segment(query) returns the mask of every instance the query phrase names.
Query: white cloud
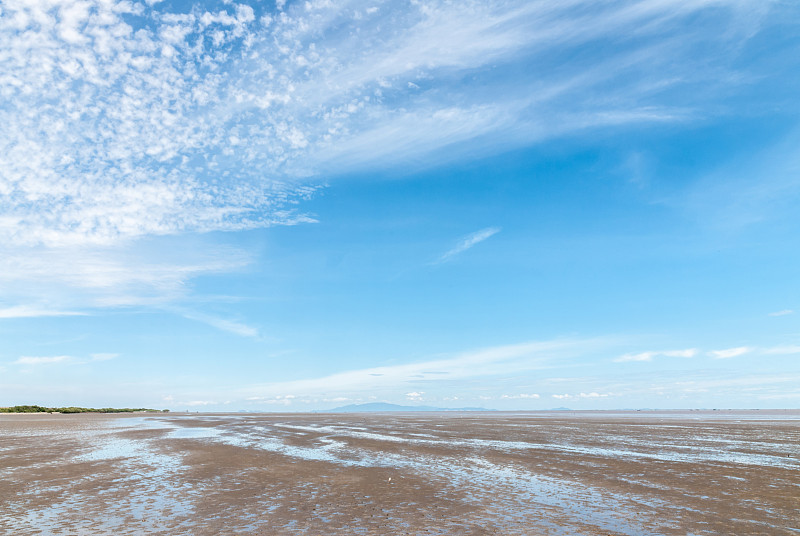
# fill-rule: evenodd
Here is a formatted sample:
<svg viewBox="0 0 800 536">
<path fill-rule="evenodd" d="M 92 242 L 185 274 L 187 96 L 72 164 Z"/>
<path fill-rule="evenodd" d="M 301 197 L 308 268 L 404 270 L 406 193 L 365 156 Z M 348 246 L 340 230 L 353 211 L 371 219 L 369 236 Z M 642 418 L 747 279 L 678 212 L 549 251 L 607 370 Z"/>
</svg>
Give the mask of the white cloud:
<svg viewBox="0 0 800 536">
<path fill-rule="evenodd" d="M 503 150 L 583 129 L 691 119 L 702 96 L 729 91 L 725 62 L 764 24 L 768 6 L 736 1 L 674 3 L 648 0 L 598 4 L 588 13 L 581 2 L 466 2 L 385 3 L 376 12 L 369 1 L 276 3 L 281 14 L 260 13 L 262 6 L 226 3 L 212 13 L 195 6 L 183 13 L 154 0 L 143 3 L 111 0 L 44 2 L 6 0 L 0 20 L 0 208 L 1 275 L 9 265 L 16 279 L 25 270 L 15 264 L 32 264 L 37 282 L 55 272 L 56 284 L 85 292 L 92 279 L 122 286 L 107 301 L 91 296 L 95 306 L 148 302 L 153 285 L 166 284 L 172 292 L 207 268 L 176 263 L 174 281 L 152 261 L 139 263 L 149 281 L 138 284 L 135 272 L 97 262 L 92 278 L 50 260 L 54 257 L 85 257 L 89 248 L 130 246 L 136 238 L 310 223 L 301 206 L 331 174 L 410 161 L 422 162 Z M 469 237 L 441 258 L 444 262 L 497 232 L 489 228 Z M 563 62 L 563 58 L 594 49 L 604 51 L 588 62 Z M 721 31 L 708 34 L 709 19 Z M 493 75 L 514 70 L 516 77 Z"/>
<path fill-rule="evenodd" d="M 193 320 L 204 323 L 220 330 L 235 334 L 240 336 L 254 338 L 259 337 L 259 332 L 257 328 L 232 320 L 193 311 L 173 309 L 187 319 Z"/>
<path fill-rule="evenodd" d="M 503 399 L 539 399 L 541 395 L 537 394 L 527 394 L 524 393 L 522 394 L 511 395 L 505 394 L 500 397 Z"/>
<path fill-rule="evenodd" d="M 120 354 L 112 353 L 95 353 L 90 355 L 88 359 L 83 358 L 81 359 L 66 355 L 50 356 L 23 356 L 14 361 L 13 364 L 22 365 L 40 365 L 61 364 L 66 363 L 72 365 L 85 365 L 94 362 L 106 361 L 117 358 Z"/>
<path fill-rule="evenodd" d="M 607 393 L 601 394 L 596 392 L 584 393 L 582 392 L 577 395 L 578 398 L 605 398 L 611 396 L 611 394 Z"/>
<path fill-rule="evenodd" d="M 735 357 L 743 355 L 752 351 L 752 348 L 748 347 L 735 347 L 726 349 L 709 351 L 707 354 L 717 359 L 723 359 Z"/>
<path fill-rule="evenodd" d="M 794 313 L 794 311 L 790 309 L 786 309 L 778 311 L 770 313 L 769 312 L 769 316 L 777 317 L 778 316 L 784 316 L 789 315 Z"/>
<path fill-rule="evenodd" d="M 669 357 L 693 358 L 699 352 L 694 347 L 689 349 L 668 351 L 662 352 L 662 355 Z"/>
<path fill-rule="evenodd" d="M 19 305 L 6 308 L 0 309 L 0 319 L 21 318 L 49 317 L 58 316 L 81 316 L 86 314 L 81 312 L 50 309 L 46 307 L 41 307 L 25 305 Z"/>
<path fill-rule="evenodd" d="M 14 364 L 25 365 L 37 365 L 54 364 L 67 362 L 72 360 L 71 356 L 63 355 L 57 356 L 38 357 L 24 356 L 19 358 L 13 362 Z"/>
<path fill-rule="evenodd" d="M 626 354 L 613 360 L 616 362 L 626 362 L 647 361 L 651 361 L 654 356 L 659 354 L 655 352 L 640 352 L 642 353 L 630 354 Z"/>
<path fill-rule="evenodd" d="M 293 179 L 324 170 L 345 155 L 363 161 L 406 159 L 486 135 L 523 143 L 590 126 L 673 120 L 686 115 L 684 101 L 664 97 L 672 84 L 714 80 L 698 66 L 690 45 L 699 43 L 723 53 L 725 43 L 752 35 L 763 17 L 746 18 L 747 31 L 732 26 L 713 37 L 690 21 L 709 7 L 705 3 L 675 4 L 648 1 L 597 6 L 589 17 L 578 3 L 485 2 L 388 4 L 368 19 L 354 15 L 373 7 L 362 2 L 291 5 L 266 26 L 251 6 L 230 4 L 215 12 L 168 13 L 166 7 L 118 1 L 69 1 L 53 4 L 8 0 L 0 26 L 6 68 L 0 74 L 2 132 L 0 157 L 1 235 L 14 243 L 55 244 L 114 241 L 119 237 L 180 232 L 248 228 L 306 220 L 292 209 L 314 189 Z M 552 57 L 609 38 L 617 42 L 594 66 L 554 64 Z M 490 77 L 483 83 L 460 84 L 461 77 L 499 65 L 512 66 L 531 75 L 513 80 Z M 720 27 L 753 7 L 721 0 L 713 7 Z M 635 31 L 638 44 L 617 39 Z"/>
<path fill-rule="evenodd" d="M 7 301 L 29 302 L 47 304 L 42 306 L 16 305 L 0 310 L 0 318 L 82 314 L 73 310 L 97 307 L 164 304 L 187 295 L 187 283 L 191 278 L 203 275 L 240 270 L 251 262 L 250 255 L 240 250 L 214 243 L 210 239 L 183 237 L 162 237 L 157 239 L 141 240 L 114 245 L 48 248 L 0 245 L 0 291 Z"/>
<path fill-rule="evenodd" d="M 470 234 L 460 240 L 458 244 L 442 255 L 437 261 L 437 263 L 445 262 L 450 260 L 454 257 L 496 234 L 501 230 L 497 227 L 489 227 Z"/>
<path fill-rule="evenodd" d="M 581 392 L 577 394 L 556 394 L 550 395 L 554 398 L 563 400 L 564 399 L 586 399 L 607 398 L 613 395 L 610 393 L 605 393 L 591 392 L 587 393 Z"/>
<path fill-rule="evenodd" d="M 800 354 L 800 345 L 785 345 L 783 346 L 777 346 L 769 348 L 764 349 L 762 353 L 769 355 L 785 355 Z"/>
<path fill-rule="evenodd" d="M 493 347 L 460 354 L 453 357 L 399 365 L 377 367 L 336 373 L 328 376 L 252 386 L 241 391 L 240 396 L 274 396 L 287 393 L 299 393 L 303 395 L 381 391 L 385 392 L 389 389 L 401 389 L 405 386 L 433 382 L 447 382 L 472 378 L 484 378 L 545 368 L 555 360 L 569 358 L 602 348 L 609 343 L 605 339 L 563 339 Z M 399 393 L 413 392 L 404 390 Z"/>
<path fill-rule="evenodd" d="M 673 357 L 690 358 L 697 355 L 697 349 L 689 348 L 690 349 L 661 351 L 649 351 L 637 353 L 631 353 L 625 354 L 615 359 L 614 362 L 647 362 L 651 361 L 656 357 Z"/>
<path fill-rule="evenodd" d="M 405 397 L 409 400 L 414 401 L 422 401 L 423 399 L 424 391 L 416 392 L 417 391 L 413 392 L 405 393 Z"/>
</svg>

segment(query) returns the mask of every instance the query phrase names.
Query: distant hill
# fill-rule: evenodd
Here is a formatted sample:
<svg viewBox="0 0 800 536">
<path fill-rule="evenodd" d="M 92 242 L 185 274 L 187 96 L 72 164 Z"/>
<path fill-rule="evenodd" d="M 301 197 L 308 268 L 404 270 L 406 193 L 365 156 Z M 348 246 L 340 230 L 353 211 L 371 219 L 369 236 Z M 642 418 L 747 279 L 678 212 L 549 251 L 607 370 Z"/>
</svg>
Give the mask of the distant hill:
<svg viewBox="0 0 800 536">
<path fill-rule="evenodd" d="M 454 411 L 496 411 L 478 407 L 447 408 L 428 406 L 409 406 L 386 403 L 376 402 L 375 403 L 353 404 L 343 406 L 327 410 L 315 411 L 315 413 L 347 413 L 370 412 L 431 412 Z"/>
</svg>

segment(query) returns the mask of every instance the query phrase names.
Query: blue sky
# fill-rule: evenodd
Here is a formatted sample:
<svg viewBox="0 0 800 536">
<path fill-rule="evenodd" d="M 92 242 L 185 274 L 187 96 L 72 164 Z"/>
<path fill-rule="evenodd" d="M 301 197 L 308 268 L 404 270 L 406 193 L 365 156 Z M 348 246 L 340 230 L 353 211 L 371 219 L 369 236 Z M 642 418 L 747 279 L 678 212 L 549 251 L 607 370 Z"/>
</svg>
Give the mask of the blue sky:
<svg viewBox="0 0 800 536">
<path fill-rule="evenodd" d="M 0 404 L 164 407 L 169 409 L 303 411 L 371 401 L 496 409 L 797 407 L 800 402 L 800 212 L 800 104 L 800 8 L 794 2 L 741 0 L 558 2 L 179 2 L 3 0 L 0 11 L 0 162 Z"/>
</svg>

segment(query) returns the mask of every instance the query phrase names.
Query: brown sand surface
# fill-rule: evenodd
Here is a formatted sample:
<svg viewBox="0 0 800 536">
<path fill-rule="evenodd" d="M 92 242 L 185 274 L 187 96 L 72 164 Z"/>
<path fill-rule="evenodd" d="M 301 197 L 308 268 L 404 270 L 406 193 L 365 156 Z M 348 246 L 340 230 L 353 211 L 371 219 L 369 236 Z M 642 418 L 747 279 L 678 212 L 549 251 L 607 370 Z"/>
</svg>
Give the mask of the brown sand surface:
<svg viewBox="0 0 800 536">
<path fill-rule="evenodd" d="M 0 415 L 0 535 L 102 535 L 183 534 L 436 535 L 652 535 L 800 535 L 800 411 L 742 412 L 626 412 L 325 414 L 8 415 Z"/>
</svg>

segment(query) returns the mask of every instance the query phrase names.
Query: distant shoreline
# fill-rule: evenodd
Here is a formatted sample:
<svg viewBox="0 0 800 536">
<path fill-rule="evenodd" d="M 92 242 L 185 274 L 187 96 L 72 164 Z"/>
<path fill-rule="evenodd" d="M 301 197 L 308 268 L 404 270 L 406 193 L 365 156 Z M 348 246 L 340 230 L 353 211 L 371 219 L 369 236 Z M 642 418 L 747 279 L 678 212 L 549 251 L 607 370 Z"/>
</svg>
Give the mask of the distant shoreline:
<svg viewBox="0 0 800 536">
<path fill-rule="evenodd" d="M 506 410 L 475 408 L 442 408 L 420 409 L 410 406 L 397 406 L 401 409 L 343 411 L 339 408 L 323 410 L 289 411 L 262 410 L 206 411 L 178 410 L 143 408 L 94 408 L 72 407 L 48 407 L 32 405 L 0 407 L 0 415 L 95 414 L 132 414 L 136 413 L 186 415 L 333 415 L 337 414 L 366 415 L 390 415 L 419 414 L 459 416 L 488 414 L 501 415 L 576 416 L 665 417 L 722 416 L 748 415 L 753 416 L 791 416 L 800 417 L 800 408 L 732 408 L 656 409 L 652 408 L 638 409 L 577 409 L 559 408 L 532 410 Z"/>
<path fill-rule="evenodd" d="M 90 413 L 104 414 L 117 413 L 166 413 L 170 410 L 161 410 L 146 408 L 96 408 L 74 407 L 46 407 L 35 405 L 17 405 L 19 406 L 0 407 L 0 413 L 5 414 L 67 414 Z"/>
</svg>

